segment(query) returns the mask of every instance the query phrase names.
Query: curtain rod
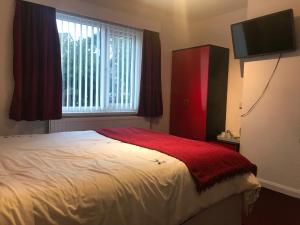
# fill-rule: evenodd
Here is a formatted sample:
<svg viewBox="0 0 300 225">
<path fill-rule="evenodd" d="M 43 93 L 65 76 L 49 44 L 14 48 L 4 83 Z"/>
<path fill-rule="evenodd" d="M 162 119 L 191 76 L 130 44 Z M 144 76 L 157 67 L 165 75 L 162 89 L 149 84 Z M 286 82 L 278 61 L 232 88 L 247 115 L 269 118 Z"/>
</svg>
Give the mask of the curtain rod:
<svg viewBox="0 0 300 225">
<path fill-rule="evenodd" d="M 135 29 L 141 31 L 147 30 L 148 29 L 144 29 L 131 26 L 122 24 L 115 22 L 113 22 L 106 20 L 92 17 L 75 13 L 62 10 L 60 10 L 53 6 L 44 5 L 39 3 L 36 3 L 34 0 L 33 2 L 30 0 L 18 0 L 21 1 L 28 2 L 30 3 L 54 8 L 56 11 L 56 12 L 70 15 L 71 16 L 75 16 L 84 18 L 96 21 L 101 22 L 107 23 L 113 25 L 122 26 L 128 28 Z M 159 33 L 161 33 L 158 31 L 153 31 Z"/>
</svg>

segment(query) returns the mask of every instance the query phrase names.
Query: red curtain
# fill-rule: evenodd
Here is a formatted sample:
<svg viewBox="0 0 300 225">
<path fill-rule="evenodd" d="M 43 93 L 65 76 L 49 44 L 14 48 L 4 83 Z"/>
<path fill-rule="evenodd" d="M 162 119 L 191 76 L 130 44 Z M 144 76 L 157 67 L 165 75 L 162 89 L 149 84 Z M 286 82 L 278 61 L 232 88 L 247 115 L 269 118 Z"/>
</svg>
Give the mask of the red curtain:
<svg viewBox="0 0 300 225">
<path fill-rule="evenodd" d="M 143 42 L 142 65 L 140 95 L 140 99 L 138 113 L 139 116 L 148 117 L 157 117 L 162 116 L 163 112 L 162 96 L 161 83 L 161 46 L 160 42 L 159 33 L 151 31 L 144 30 L 143 37 Z"/>
<path fill-rule="evenodd" d="M 17 0 L 15 12 L 13 32 L 13 45 L 14 49 L 13 62 L 13 69 L 15 85 L 10 113 L 10 118 L 18 121 L 23 120 L 33 121 L 34 120 L 41 120 L 60 119 L 62 116 L 62 80 L 59 36 L 56 23 L 56 12 L 54 8 L 39 5 L 23 1 Z"/>
</svg>

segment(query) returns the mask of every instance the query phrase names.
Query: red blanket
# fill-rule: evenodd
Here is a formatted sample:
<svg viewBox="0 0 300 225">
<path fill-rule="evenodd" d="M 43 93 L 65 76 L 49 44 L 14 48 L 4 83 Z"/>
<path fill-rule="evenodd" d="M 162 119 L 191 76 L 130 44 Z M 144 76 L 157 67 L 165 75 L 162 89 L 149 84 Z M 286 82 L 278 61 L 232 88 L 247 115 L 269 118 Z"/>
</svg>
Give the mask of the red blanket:
<svg viewBox="0 0 300 225">
<path fill-rule="evenodd" d="M 113 139 L 158 151 L 173 157 L 185 163 L 196 183 L 197 190 L 200 191 L 212 186 L 216 183 L 228 178 L 241 174 L 249 172 L 256 174 L 257 170 L 257 167 L 240 154 L 224 147 L 200 141 L 195 141 L 144 129 L 134 128 L 111 128 L 109 129 L 101 129 L 96 132 Z"/>
</svg>

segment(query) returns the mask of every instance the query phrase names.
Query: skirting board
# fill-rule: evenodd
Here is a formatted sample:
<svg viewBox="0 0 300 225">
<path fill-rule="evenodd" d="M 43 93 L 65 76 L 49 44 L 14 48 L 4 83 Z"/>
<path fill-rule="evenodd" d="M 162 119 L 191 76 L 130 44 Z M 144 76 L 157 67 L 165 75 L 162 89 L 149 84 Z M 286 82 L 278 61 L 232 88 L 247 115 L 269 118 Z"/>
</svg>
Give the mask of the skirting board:
<svg viewBox="0 0 300 225">
<path fill-rule="evenodd" d="M 291 188 L 287 186 L 283 185 L 270 181 L 260 178 L 258 178 L 258 179 L 262 185 L 264 187 L 274 191 L 279 192 L 283 194 L 290 195 L 288 196 L 294 197 L 300 199 L 300 191 L 299 189 Z"/>
</svg>

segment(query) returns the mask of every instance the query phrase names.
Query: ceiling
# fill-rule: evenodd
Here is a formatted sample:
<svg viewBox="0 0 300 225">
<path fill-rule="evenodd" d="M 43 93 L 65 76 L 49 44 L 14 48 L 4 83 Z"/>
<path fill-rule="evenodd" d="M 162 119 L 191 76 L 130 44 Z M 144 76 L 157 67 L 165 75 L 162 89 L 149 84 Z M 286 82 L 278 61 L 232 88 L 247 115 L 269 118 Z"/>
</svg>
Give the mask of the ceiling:
<svg viewBox="0 0 300 225">
<path fill-rule="evenodd" d="M 219 15 L 225 13 L 235 10 L 247 7 L 247 0 L 84 0 L 90 2 L 97 3 L 104 6 L 110 8 L 116 8 L 124 11 L 132 12 L 138 8 L 139 6 L 144 7 L 148 7 L 172 14 L 178 14 L 183 15 L 189 18 L 201 18 Z"/>
</svg>

